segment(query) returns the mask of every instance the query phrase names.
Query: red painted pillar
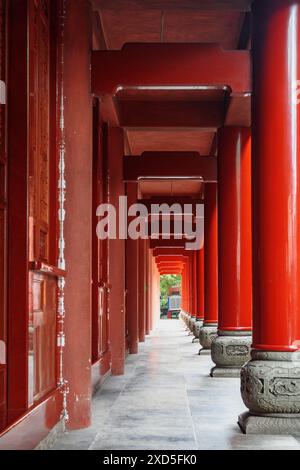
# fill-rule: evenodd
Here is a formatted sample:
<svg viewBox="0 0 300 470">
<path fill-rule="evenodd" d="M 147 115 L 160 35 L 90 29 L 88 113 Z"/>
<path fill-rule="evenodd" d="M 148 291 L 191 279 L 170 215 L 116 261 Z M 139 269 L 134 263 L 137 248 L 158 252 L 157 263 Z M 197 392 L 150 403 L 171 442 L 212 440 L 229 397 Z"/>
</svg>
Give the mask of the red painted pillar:
<svg viewBox="0 0 300 470">
<path fill-rule="evenodd" d="M 300 217 L 300 169 L 299 165 L 300 151 L 300 2 L 291 0 L 254 1 L 253 11 L 254 21 L 253 53 L 254 67 L 253 126 L 253 332 L 253 344 L 252 359 L 242 371 L 242 395 L 245 403 L 252 413 L 239 421 L 245 432 L 259 432 L 274 433 L 275 429 L 282 433 L 300 433 L 300 407 L 299 394 L 300 372 Z"/>
<path fill-rule="evenodd" d="M 153 258 L 153 274 L 152 281 L 153 279 L 152 286 L 152 296 L 153 301 L 152 302 L 153 328 L 155 328 L 160 317 L 160 275 L 156 264 L 154 256 Z"/>
<path fill-rule="evenodd" d="M 190 328 L 192 332 L 195 336 L 196 337 L 195 325 L 197 320 L 197 302 L 198 288 L 197 284 L 198 278 L 198 254 L 197 250 L 192 252 L 191 267 L 191 274 L 192 302 L 192 308 L 191 315 Z"/>
<path fill-rule="evenodd" d="M 185 277 L 184 262 L 183 264 L 181 276 L 181 308 L 180 317 L 182 321 L 185 321 L 185 299 L 184 295 L 185 295 L 184 291 L 185 283 Z"/>
<path fill-rule="evenodd" d="M 139 339 L 138 334 L 138 240 L 134 240 L 129 237 L 126 241 L 126 288 L 127 292 L 126 297 L 126 308 L 128 319 L 129 352 L 132 354 L 138 353 L 138 343 Z M 137 202 L 137 193 L 138 189 L 136 183 L 127 183 L 127 197 L 128 207 Z"/>
<path fill-rule="evenodd" d="M 65 241 L 65 252 L 67 275 L 65 290 L 65 329 L 66 341 L 64 357 L 64 378 L 68 381 L 69 393 L 67 397 L 67 407 L 69 418 L 67 425 L 70 430 L 90 426 L 91 417 L 91 297 L 92 213 L 91 209 L 92 203 L 92 103 L 90 91 L 90 59 L 92 32 L 90 19 L 91 15 L 90 2 L 83 0 L 74 1 L 67 0 L 64 36 L 64 63 L 65 127 L 66 198 Z"/>
<path fill-rule="evenodd" d="M 204 321 L 203 326 L 200 331 L 199 339 L 202 347 L 201 351 L 210 350 L 212 340 L 217 336 L 218 316 L 218 222 L 217 199 L 217 183 L 210 183 L 205 185 L 204 233 L 205 242 L 204 261 L 205 290 L 204 299 Z"/>
<path fill-rule="evenodd" d="M 150 294 L 149 296 L 150 288 L 150 275 L 149 246 L 149 242 L 147 239 L 145 242 L 145 276 L 146 280 L 145 291 L 146 311 L 146 323 L 145 327 L 146 335 L 150 335 Z"/>
<path fill-rule="evenodd" d="M 187 278 L 187 299 L 188 313 L 191 319 L 192 313 L 192 294 L 193 296 L 192 289 L 191 276 L 192 270 L 192 266 L 190 253 L 188 259 Z"/>
<path fill-rule="evenodd" d="M 152 250 L 150 249 L 148 250 L 149 256 L 148 260 L 149 262 L 149 269 L 148 267 L 149 273 L 149 283 L 148 287 L 149 293 L 149 321 L 150 333 L 153 329 L 153 318 L 152 314 L 153 306 L 152 293 L 153 285 L 152 287 L 153 281 L 153 271 L 152 258 L 153 260 Z"/>
<path fill-rule="evenodd" d="M 193 316 L 196 320 L 197 316 L 198 298 L 198 271 L 198 251 L 194 251 L 192 260 L 193 266 L 193 270 L 192 274 L 193 278 L 192 280 L 193 290 Z"/>
<path fill-rule="evenodd" d="M 138 274 L 138 304 L 139 326 L 139 342 L 145 342 L 146 320 L 146 313 L 145 290 L 145 240 L 139 239 L 138 243 L 139 247 L 139 251 Z"/>
<path fill-rule="evenodd" d="M 189 319 L 188 309 L 189 311 L 188 302 L 188 258 L 187 256 L 184 263 L 183 280 L 183 287 L 184 301 L 185 321 L 187 324 Z"/>
<path fill-rule="evenodd" d="M 219 248 L 218 269 L 219 307 L 218 336 L 213 341 L 211 347 L 212 358 L 216 366 L 211 372 L 211 376 L 239 376 L 241 367 L 250 357 L 252 314 L 252 282 L 251 243 L 251 136 L 249 128 L 228 127 L 220 130 L 218 137 L 219 154 L 218 163 L 218 238 Z"/>
<path fill-rule="evenodd" d="M 188 283 L 189 283 L 188 279 L 189 261 L 188 257 L 186 258 L 185 267 L 185 306 L 187 315 L 189 315 L 189 303 L 188 305 L 189 292 Z"/>
<path fill-rule="evenodd" d="M 108 302 L 109 307 L 110 329 L 111 361 L 111 369 L 113 375 L 121 375 L 124 373 L 125 359 L 125 241 L 119 237 L 117 232 L 116 240 L 111 238 L 108 241 L 108 276 L 110 288 Z M 108 129 L 108 142 L 107 146 L 108 154 L 108 202 L 114 206 L 119 214 L 119 196 L 124 196 L 125 190 L 123 179 L 123 170 L 124 140 L 123 129 L 116 127 L 112 127 Z"/>
<path fill-rule="evenodd" d="M 197 321 L 202 322 L 203 322 L 204 316 L 204 302 L 205 286 L 204 263 L 204 259 L 205 247 L 203 248 L 197 252 Z"/>
</svg>

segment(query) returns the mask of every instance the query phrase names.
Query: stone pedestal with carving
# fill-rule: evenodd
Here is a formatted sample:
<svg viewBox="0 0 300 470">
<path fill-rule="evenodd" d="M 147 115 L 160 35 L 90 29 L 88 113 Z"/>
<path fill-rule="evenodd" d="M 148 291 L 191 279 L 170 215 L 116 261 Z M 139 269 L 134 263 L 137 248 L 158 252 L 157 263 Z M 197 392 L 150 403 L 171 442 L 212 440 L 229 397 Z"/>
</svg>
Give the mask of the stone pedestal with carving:
<svg viewBox="0 0 300 470">
<path fill-rule="evenodd" d="M 196 318 L 196 322 L 194 324 L 194 329 L 193 331 L 195 338 L 199 338 L 200 332 L 200 330 L 203 325 L 203 320 L 197 319 Z"/>
<path fill-rule="evenodd" d="M 217 337 L 214 338 L 211 345 L 211 355 L 213 362 L 217 365 L 210 372 L 211 377 L 239 377 L 241 368 L 250 358 L 250 354 L 252 339 L 251 332 L 247 331 L 220 331 L 219 329 Z"/>
<path fill-rule="evenodd" d="M 188 326 L 191 332 L 195 331 L 194 330 L 194 325 L 196 321 L 196 317 L 190 317 L 189 321 Z"/>
<path fill-rule="evenodd" d="M 241 392 L 243 400 L 250 412 L 239 415 L 239 424 L 244 433 L 253 434 L 289 434 L 300 435 L 300 353 L 280 352 L 269 352 L 256 350 L 252 350 L 251 355 L 252 359 L 242 367 L 241 374 Z"/>
<path fill-rule="evenodd" d="M 186 313 L 184 310 L 182 310 L 180 315 L 182 320 L 185 324 L 186 325 L 187 325 L 188 317 L 187 311 Z"/>
<path fill-rule="evenodd" d="M 211 348 L 211 346 L 213 339 L 217 337 L 218 331 L 218 327 L 217 323 L 203 323 L 205 324 L 201 327 L 199 336 L 199 340 L 201 347 L 199 354 L 203 351 L 212 349 Z"/>
</svg>

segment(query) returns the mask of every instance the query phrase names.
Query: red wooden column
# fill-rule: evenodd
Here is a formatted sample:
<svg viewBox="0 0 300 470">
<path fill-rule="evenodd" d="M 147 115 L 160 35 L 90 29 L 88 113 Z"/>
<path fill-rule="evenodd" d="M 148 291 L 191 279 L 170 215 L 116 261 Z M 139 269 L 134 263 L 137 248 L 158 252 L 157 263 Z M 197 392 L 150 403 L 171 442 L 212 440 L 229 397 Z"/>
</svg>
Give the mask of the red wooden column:
<svg viewBox="0 0 300 470">
<path fill-rule="evenodd" d="M 185 298 L 185 265 L 183 261 L 183 265 L 181 277 L 181 310 L 180 317 L 183 322 L 185 322 L 186 317 Z"/>
<path fill-rule="evenodd" d="M 186 285 L 187 281 L 186 276 L 186 272 L 187 266 L 186 259 L 183 261 L 183 265 L 181 279 L 181 316 L 183 323 L 187 323 L 187 306 L 186 295 L 187 297 L 186 290 Z"/>
<path fill-rule="evenodd" d="M 125 241 L 117 235 L 116 239 L 108 239 L 108 274 L 110 289 L 108 302 L 109 306 L 110 322 L 111 367 L 113 375 L 121 375 L 124 373 L 125 357 Z M 107 147 L 108 153 L 108 202 L 114 206 L 119 214 L 119 196 L 124 196 L 125 192 L 125 188 L 123 180 L 123 168 L 124 140 L 123 129 L 116 127 L 110 127 L 108 130 L 108 143 Z"/>
<path fill-rule="evenodd" d="M 153 328 L 155 328 L 160 317 L 160 276 L 155 260 L 154 256 L 152 259 L 152 268 L 153 266 L 152 273 L 152 316 L 153 318 L 152 322 Z"/>
<path fill-rule="evenodd" d="M 196 252 L 196 265 L 197 263 L 196 276 L 197 281 L 196 288 L 196 321 L 194 329 L 195 338 L 199 338 L 201 328 L 203 324 L 204 314 L 204 260 L 204 253 L 205 247 L 200 250 Z"/>
<path fill-rule="evenodd" d="M 192 333 L 194 333 L 194 330 L 196 321 L 197 297 L 196 298 L 197 292 L 197 262 L 196 255 L 197 255 L 196 251 L 192 251 L 191 254 L 190 275 L 191 282 L 190 283 L 191 308 L 190 311 L 191 316 L 189 324 L 189 327 Z"/>
<path fill-rule="evenodd" d="M 145 284 L 146 279 L 145 278 L 145 240 L 139 239 L 138 243 L 139 247 L 139 251 L 138 274 L 138 304 L 139 326 L 139 342 L 145 342 L 146 319 Z"/>
<path fill-rule="evenodd" d="M 192 294 L 191 275 L 192 270 L 191 263 L 191 259 L 190 252 L 188 257 L 187 264 L 187 269 L 186 284 L 187 288 L 186 292 L 187 298 L 186 297 L 187 302 L 187 306 L 188 320 L 188 327 L 189 327 L 192 315 L 191 313 L 192 307 Z"/>
<path fill-rule="evenodd" d="M 126 308 L 128 319 L 129 352 L 132 354 L 138 354 L 138 349 L 139 336 L 138 329 L 138 240 L 134 240 L 128 237 L 126 241 Z M 127 183 L 127 197 L 128 207 L 129 207 L 137 202 L 138 190 L 137 183 Z"/>
<path fill-rule="evenodd" d="M 152 294 L 153 274 L 153 269 L 152 260 L 153 258 L 152 251 L 149 247 L 151 243 L 148 243 L 148 260 L 149 264 L 148 271 L 149 276 L 148 279 L 149 284 L 148 285 L 149 307 L 149 323 L 150 333 L 153 329 L 153 318 L 152 313 L 153 307 Z"/>
<path fill-rule="evenodd" d="M 92 103 L 90 91 L 90 56 L 92 35 L 90 18 L 91 12 L 90 3 L 85 0 L 79 0 L 75 2 L 67 0 L 64 37 L 65 43 L 64 64 L 65 126 L 65 146 L 66 180 L 67 195 L 65 207 L 66 211 L 65 228 L 65 252 L 67 275 L 67 280 L 65 290 L 65 328 L 66 342 L 64 358 L 64 378 L 68 381 L 69 393 L 67 397 L 67 407 L 69 418 L 67 425 L 70 430 L 90 426 L 91 398 L 91 297 L 92 215 L 91 207 L 92 201 Z"/>
<path fill-rule="evenodd" d="M 189 254 L 187 259 L 186 274 L 186 301 L 187 307 L 188 323 L 188 327 L 190 322 L 191 316 L 191 286 L 190 282 L 191 276 L 191 263 L 190 254 Z"/>
<path fill-rule="evenodd" d="M 241 367 L 250 357 L 252 313 L 252 276 L 251 253 L 251 137 L 250 128 L 228 127 L 219 130 L 218 193 L 218 243 L 219 247 L 218 270 L 219 305 L 218 336 L 212 341 L 211 350 L 212 358 L 216 365 L 211 372 L 211 376 L 239 376 Z"/>
<path fill-rule="evenodd" d="M 204 264 L 205 287 L 204 302 L 204 322 L 200 332 L 199 338 L 202 348 L 199 353 L 202 351 L 211 349 L 211 342 L 217 336 L 218 314 L 218 222 L 217 199 L 217 184 L 215 183 L 205 184 L 204 235 L 205 241 Z"/>
<path fill-rule="evenodd" d="M 150 271 L 149 250 L 149 242 L 147 239 L 145 242 L 145 278 L 146 280 L 145 287 L 146 315 L 145 331 L 146 335 L 150 334 L 150 298 L 149 291 L 150 293 Z"/>
<path fill-rule="evenodd" d="M 253 43 L 254 63 L 253 154 L 253 342 L 252 360 L 242 369 L 242 397 L 251 414 L 242 415 L 239 422 L 245 432 L 254 432 L 300 434 L 300 402 L 299 398 L 300 368 L 300 196 L 299 188 L 300 180 L 299 160 L 300 156 L 300 102 L 299 98 L 300 62 L 300 1 L 266 0 L 254 2 L 253 11 L 254 39 Z"/>
</svg>

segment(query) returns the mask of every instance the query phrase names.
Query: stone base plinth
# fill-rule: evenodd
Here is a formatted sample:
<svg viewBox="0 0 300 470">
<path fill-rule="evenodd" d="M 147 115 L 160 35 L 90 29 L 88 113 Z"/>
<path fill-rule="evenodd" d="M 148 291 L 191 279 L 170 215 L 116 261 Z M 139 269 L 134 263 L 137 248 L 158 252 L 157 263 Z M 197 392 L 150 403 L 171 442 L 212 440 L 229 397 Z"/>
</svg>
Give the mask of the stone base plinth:
<svg viewBox="0 0 300 470">
<path fill-rule="evenodd" d="M 238 420 L 238 424 L 244 434 L 249 434 L 272 435 L 291 435 L 300 436 L 300 415 L 297 416 L 293 415 L 288 415 L 278 416 L 274 415 L 268 416 L 257 416 L 253 415 L 248 412 L 246 412 L 239 415 Z"/>
<path fill-rule="evenodd" d="M 211 344 L 213 340 L 217 335 L 217 323 L 204 323 L 200 330 L 199 337 L 199 341 L 202 347 L 199 352 L 199 355 L 202 351 L 209 350 L 209 352 L 211 348 Z"/>
<path fill-rule="evenodd" d="M 215 366 L 215 367 L 211 369 L 210 374 L 211 377 L 235 378 L 239 378 L 240 377 L 241 369 L 240 367 L 227 367 Z"/>
<path fill-rule="evenodd" d="M 218 330 L 218 336 L 213 339 L 211 345 L 211 356 L 213 361 L 216 365 L 211 371 L 211 377 L 239 377 L 241 368 L 250 358 L 250 353 L 252 341 L 251 332 L 245 331 L 222 331 Z"/>
</svg>

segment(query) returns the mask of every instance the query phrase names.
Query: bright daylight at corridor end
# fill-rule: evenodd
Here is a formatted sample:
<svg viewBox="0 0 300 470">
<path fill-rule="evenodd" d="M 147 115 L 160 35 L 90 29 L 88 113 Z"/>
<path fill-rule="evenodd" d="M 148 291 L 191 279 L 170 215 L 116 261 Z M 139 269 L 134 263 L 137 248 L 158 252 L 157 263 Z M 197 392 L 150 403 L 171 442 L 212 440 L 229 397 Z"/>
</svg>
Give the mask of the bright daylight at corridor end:
<svg viewBox="0 0 300 470">
<path fill-rule="evenodd" d="M 94 451 L 98 463 L 136 467 L 139 463 L 199 465 L 206 451 L 228 455 L 235 451 L 300 451 L 300 0 L 0 0 L 0 451 L 41 451 L 21 453 L 55 460 L 56 451 Z"/>
</svg>

